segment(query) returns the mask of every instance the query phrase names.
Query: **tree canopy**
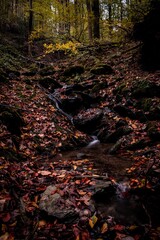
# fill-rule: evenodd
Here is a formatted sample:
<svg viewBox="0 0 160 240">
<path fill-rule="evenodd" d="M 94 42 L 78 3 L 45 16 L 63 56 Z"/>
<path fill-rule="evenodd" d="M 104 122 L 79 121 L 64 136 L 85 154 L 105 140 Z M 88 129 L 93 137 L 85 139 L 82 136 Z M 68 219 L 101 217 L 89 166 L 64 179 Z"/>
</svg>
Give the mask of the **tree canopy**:
<svg viewBox="0 0 160 240">
<path fill-rule="evenodd" d="M 0 0 L 0 31 L 6 31 L 17 32 L 28 36 L 32 34 L 32 37 L 49 37 L 65 39 L 75 39 L 76 41 L 85 42 L 93 41 L 94 39 L 111 40 L 118 40 L 130 33 L 130 30 L 135 22 L 141 21 L 148 12 L 150 0 L 143 0 L 141 1 L 135 0 L 61 0 L 22 0 Z"/>
</svg>

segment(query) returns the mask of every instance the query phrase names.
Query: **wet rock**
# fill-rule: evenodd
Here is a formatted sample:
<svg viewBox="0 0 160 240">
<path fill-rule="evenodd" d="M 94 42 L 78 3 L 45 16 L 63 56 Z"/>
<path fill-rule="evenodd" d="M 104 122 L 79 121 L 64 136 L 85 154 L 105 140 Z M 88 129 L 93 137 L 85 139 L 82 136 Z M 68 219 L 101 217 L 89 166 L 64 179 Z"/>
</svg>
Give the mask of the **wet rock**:
<svg viewBox="0 0 160 240">
<path fill-rule="evenodd" d="M 100 122 L 102 118 L 103 114 L 102 110 L 94 108 L 95 109 L 87 109 L 87 111 L 79 113 L 74 119 L 74 123 L 75 125 L 78 129 L 83 131 L 87 133 L 94 133 L 96 129 L 100 123 Z"/>
<path fill-rule="evenodd" d="M 122 144 L 123 144 L 124 140 L 123 138 L 122 138 L 118 140 L 111 148 L 108 152 L 110 154 L 114 154 L 120 149 Z"/>
<path fill-rule="evenodd" d="M 115 192 L 115 190 L 111 182 L 112 181 L 107 181 L 97 180 L 95 185 L 94 188 L 94 193 L 92 197 L 94 200 L 97 199 L 99 199 L 101 195 L 106 194 L 108 195 L 110 192 L 110 194 Z"/>
<path fill-rule="evenodd" d="M 79 154 L 78 152 L 76 156 L 78 160 L 83 159 L 86 157 L 86 154 L 81 152 Z"/>
<path fill-rule="evenodd" d="M 135 115 L 134 112 L 125 106 L 120 104 L 117 105 L 112 109 L 120 115 L 120 116 L 124 117 L 128 117 L 132 119 L 135 119 Z"/>
<path fill-rule="evenodd" d="M 112 74 L 114 72 L 111 66 L 110 66 L 106 64 L 100 64 L 102 65 L 98 65 L 94 68 L 92 68 L 90 72 L 93 74 L 98 75 L 108 74 Z"/>
<path fill-rule="evenodd" d="M 84 67 L 79 65 L 75 66 L 73 66 L 68 68 L 64 71 L 63 75 L 68 77 L 73 75 L 80 74 L 84 73 Z"/>
<path fill-rule="evenodd" d="M 72 85 L 67 85 L 63 87 L 64 93 L 67 95 L 69 95 L 76 91 L 83 91 L 85 89 L 84 86 L 83 86 L 80 84 L 70 84 Z"/>
<path fill-rule="evenodd" d="M 62 86 L 62 85 L 56 81 L 56 80 L 51 77 L 46 77 L 44 78 L 38 80 L 38 81 L 41 86 L 50 90 L 51 90 L 52 93 L 55 89 L 63 87 Z"/>
<path fill-rule="evenodd" d="M 77 96 L 73 97 L 75 96 L 71 97 L 65 98 L 62 98 L 60 102 L 60 106 L 65 112 L 74 114 L 78 112 L 81 107 L 83 106 L 83 102 L 82 98 L 81 98 Z"/>
<path fill-rule="evenodd" d="M 110 216 L 114 218 L 115 222 L 125 225 L 138 224 L 144 224 L 149 223 L 149 219 L 140 201 L 138 196 L 134 194 L 131 194 L 129 190 L 122 187 L 122 190 L 121 187 L 122 184 L 117 184 L 116 186 L 110 185 L 106 187 L 104 191 L 98 191 L 94 196 L 93 194 L 93 199 L 95 202 L 95 206 L 102 215 L 103 217 L 107 217 Z"/>
<path fill-rule="evenodd" d="M 100 129 L 97 135 L 98 139 L 102 142 L 105 142 L 106 137 L 108 134 L 109 130 L 109 126 L 104 126 L 104 127 Z"/>
<path fill-rule="evenodd" d="M 69 199 L 63 199 L 57 191 L 58 190 L 57 187 L 51 185 L 49 186 L 48 186 L 44 193 L 41 196 L 40 203 L 39 201 L 39 206 L 40 210 L 47 212 L 47 214 L 57 218 L 61 220 L 67 219 L 68 218 L 72 218 L 77 216 L 77 211 L 76 213 L 75 209 L 72 204 L 70 204 Z"/>
<path fill-rule="evenodd" d="M 129 127 L 128 126 L 124 127 L 126 126 L 122 127 L 124 126 L 120 127 L 111 133 L 110 133 L 105 136 L 104 135 L 103 142 L 114 143 L 116 143 L 119 139 L 125 135 L 127 135 L 131 133 L 132 131 L 133 130 Z"/>
<path fill-rule="evenodd" d="M 75 92 L 80 95 L 83 100 L 83 103 L 84 107 L 89 108 L 92 104 L 96 104 L 98 101 L 98 97 L 95 97 L 90 94 L 89 94 L 82 92 Z"/>
<path fill-rule="evenodd" d="M 135 150 L 142 149 L 149 145 L 150 143 L 150 142 L 143 139 L 137 141 L 136 142 L 131 144 L 126 147 L 127 150 Z"/>
</svg>

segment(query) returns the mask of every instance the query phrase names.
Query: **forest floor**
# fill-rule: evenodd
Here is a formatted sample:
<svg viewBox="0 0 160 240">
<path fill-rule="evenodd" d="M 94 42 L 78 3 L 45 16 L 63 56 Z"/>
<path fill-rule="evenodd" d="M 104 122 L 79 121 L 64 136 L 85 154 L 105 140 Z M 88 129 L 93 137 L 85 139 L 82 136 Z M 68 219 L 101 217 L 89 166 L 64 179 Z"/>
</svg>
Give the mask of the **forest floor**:
<svg viewBox="0 0 160 240">
<path fill-rule="evenodd" d="M 160 239 L 160 222 L 159 218 L 160 210 L 159 204 L 160 190 L 159 178 L 160 174 L 160 98 L 159 71 L 149 72 L 143 70 L 138 62 L 138 55 L 139 49 L 135 43 L 118 46 L 107 43 L 101 46 L 91 46 L 87 48 L 81 48 L 76 56 L 51 53 L 40 60 L 26 58 L 27 64 L 17 71 L 13 70 L 5 70 L 0 87 L 0 189 L 0 240 L 8 240 L 73 239 L 77 240 L 124 239 Z"/>
</svg>

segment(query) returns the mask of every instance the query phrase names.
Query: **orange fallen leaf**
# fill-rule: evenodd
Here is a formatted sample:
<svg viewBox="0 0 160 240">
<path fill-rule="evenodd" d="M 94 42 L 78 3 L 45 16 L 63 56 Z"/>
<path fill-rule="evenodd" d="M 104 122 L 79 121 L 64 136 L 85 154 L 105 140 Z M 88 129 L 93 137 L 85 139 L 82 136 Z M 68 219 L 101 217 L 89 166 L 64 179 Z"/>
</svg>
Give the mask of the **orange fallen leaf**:
<svg viewBox="0 0 160 240">
<path fill-rule="evenodd" d="M 99 219 L 95 216 L 97 215 L 93 215 L 89 220 L 89 224 L 91 228 L 94 228 L 95 225 L 98 220 Z"/>
<path fill-rule="evenodd" d="M 101 228 L 101 232 L 102 234 L 108 231 L 108 224 L 105 222 Z"/>
<path fill-rule="evenodd" d="M 39 171 L 37 172 L 43 176 L 47 176 L 51 174 L 51 172 L 50 171 L 42 170 L 43 171 Z"/>
</svg>

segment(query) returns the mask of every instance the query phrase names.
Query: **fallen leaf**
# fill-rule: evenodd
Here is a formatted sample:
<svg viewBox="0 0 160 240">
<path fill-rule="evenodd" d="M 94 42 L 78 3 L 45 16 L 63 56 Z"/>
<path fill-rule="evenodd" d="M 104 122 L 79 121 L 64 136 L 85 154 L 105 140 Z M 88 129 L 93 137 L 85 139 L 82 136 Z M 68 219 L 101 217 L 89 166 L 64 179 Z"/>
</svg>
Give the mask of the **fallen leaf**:
<svg viewBox="0 0 160 240">
<path fill-rule="evenodd" d="M 0 240 L 9 240 L 9 234 L 6 232 L 4 235 L 0 236 Z"/>
<path fill-rule="evenodd" d="M 89 220 L 89 224 L 91 228 L 94 228 L 95 225 L 98 220 L 99 219 L 95 216 L 97 215 L 93 215 Z"/>
<path fill-rule="evenodd" d="M 104 233 L 108 231 L 108 224 L 105 222 L 102 227 L 101 229 L 101 233 Z"/>
<path fill-rule="evenodd" d="M 47 176 L 51 174 L 51 172 L 50 171 L 42 170 L 43 171 L 39 171 L 37 172 L 43 176 Z"/>
</svg>

